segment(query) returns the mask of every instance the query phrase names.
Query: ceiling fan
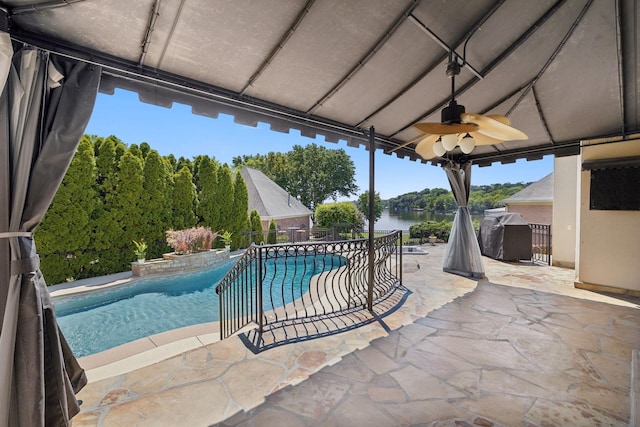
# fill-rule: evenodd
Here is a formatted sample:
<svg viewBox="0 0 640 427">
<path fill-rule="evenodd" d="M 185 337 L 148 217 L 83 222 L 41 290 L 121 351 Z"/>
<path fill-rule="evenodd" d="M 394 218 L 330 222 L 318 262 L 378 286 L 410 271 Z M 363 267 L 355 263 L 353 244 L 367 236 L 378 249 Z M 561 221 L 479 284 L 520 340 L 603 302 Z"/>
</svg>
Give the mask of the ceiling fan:
<svg viewBox="0 0 640 427">
<path fill-rule="evenodd" d="M 397 147 L 393 151 L 419 140 L 415 148 L 416 153 L 426 160 L 436 157 L 442 157 L 446 152 L 455 149 L 457 145 L 464 154 L 470 154 L 477 145 L 493 145 L 509 140 L 524 140 L 529 138 L 524 132 L 510 126 L 510 120 L 504 115 L 484 115 L 465 112 L 465 106 L 457 104 L 455 97 L 455 76 L 459 74 L 461 66 L 465 64 L 464 59 L 461 65 L 451 52 L 446 74 L 452 79 L 451 88 L 451 102 L 441 111 L 441 123 L 429 122 L 418 123 L 412 126 L 420 131 L 421 135 Z"/>
</svg>

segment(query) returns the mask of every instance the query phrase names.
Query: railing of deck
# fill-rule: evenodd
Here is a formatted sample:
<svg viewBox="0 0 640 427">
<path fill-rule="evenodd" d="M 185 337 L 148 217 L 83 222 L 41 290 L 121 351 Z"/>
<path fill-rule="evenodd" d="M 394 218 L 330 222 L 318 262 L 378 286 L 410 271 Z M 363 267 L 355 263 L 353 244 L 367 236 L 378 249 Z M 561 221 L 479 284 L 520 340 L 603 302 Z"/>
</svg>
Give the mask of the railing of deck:
<svg viewBox="0 0 640 427">
<path fill-rule="evenodd" d="M 357 307 L 368 306 L 369 239 L 361 239 L 274 245 L 253 245 L 246 250 L 235 265 L 220 282 L 216 288 L 219 300 L 221 338 L 225 338 L 254 323 L 261 333 L 268 324 L 336 313 Z M 402 232 L 396 231 L 374 238 L 374 258 L 373 266 L 374 278 L 372 298 L 374 302 L 384 296 L 402 281 Z"/>
<path fill-rule="evenodd" d="M 552 248 L 551 229 L 551 225 L 545 224 L 529 223 L 532 234 L 532 261 L 537 262 L 543 262 L 550 266 L 552 262 L 551 254 Z"/>
</svg>

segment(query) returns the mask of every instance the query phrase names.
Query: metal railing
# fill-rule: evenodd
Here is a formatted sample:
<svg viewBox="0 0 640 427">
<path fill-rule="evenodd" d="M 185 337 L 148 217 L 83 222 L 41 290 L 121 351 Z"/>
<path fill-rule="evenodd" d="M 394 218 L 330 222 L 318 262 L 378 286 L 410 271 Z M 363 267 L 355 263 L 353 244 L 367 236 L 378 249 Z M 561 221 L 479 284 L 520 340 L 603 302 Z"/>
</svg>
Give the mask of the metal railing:
<svg viewBox="0 0 640 427">
<path fill-rule="evenodd" d="M 268 324 L 278 323 L 327 315 L 359 307 L 366 307 L 368 302 L 369 244 L 368 238 L 325 242 L 310 242 L 294 244 L 256 245 L 249 247 L 215 289 L 219 297 L 219 318 L 221 338 L 225 338 L 252 324 L 257 325 L 260 334 Z M 402 282 L 402 232 L 397 231 L 374 239 L 374 265 L 373 302 L 381 298 Z"/>
<path fill-rule="evenodd" d="M 529 223 L 532 234 L 532 261 L 537 262 L 542 262 L 551 265 L 552 261 L 551 255 L 552 249 L 551 225 L 545 224 Z"/>
</svg>

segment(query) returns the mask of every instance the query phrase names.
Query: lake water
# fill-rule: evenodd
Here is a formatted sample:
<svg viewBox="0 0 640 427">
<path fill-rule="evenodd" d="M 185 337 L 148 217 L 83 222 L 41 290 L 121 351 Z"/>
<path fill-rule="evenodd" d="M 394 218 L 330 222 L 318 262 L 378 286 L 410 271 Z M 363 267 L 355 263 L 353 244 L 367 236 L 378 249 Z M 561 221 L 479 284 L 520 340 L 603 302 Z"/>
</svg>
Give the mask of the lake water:
<svg viewBox="0 0 640 427">
<path fill-rule="evenodd" d="M 441 220 L 453 221 L 455 214 L 435 214 L 425 211 L 391 211 L 388 209 L 384 209 L 380 218 L 375 224 L 375 230 L 408 230 L 411 225 L 419 224 L 424 221 L 443 221 Z M 473 220 L 474 219 L 482 220 L 483 215 L 472 215 Z"/>
<path fill-rule="evenodd" d="M 426 221 L 433 220 L 431 221 L 453 220 L 454 215 L 438 214 L 432 214 L 426 211 L 391 211 L 388 209 L 384 209 L 381 216 L 375 223 L 375 229 L 380 230 L 409 230 L 410 226 Z"/>
</svg>

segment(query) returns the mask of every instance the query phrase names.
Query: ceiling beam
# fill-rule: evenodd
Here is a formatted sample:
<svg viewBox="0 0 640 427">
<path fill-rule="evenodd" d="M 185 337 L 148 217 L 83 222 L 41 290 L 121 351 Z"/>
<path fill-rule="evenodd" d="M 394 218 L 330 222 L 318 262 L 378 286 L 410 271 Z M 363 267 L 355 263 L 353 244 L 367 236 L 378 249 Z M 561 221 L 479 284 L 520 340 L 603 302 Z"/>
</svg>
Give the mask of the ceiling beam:
<svg viewBox="0 0 640 427">
<path fill-rule="evenodd" d="M 621 13 L 621 4 L 622 0 L 617 0 L 615 4 L 616 37 L 617 50 L 618 72 L 619 93 L 622 129 L 621 130 L 622 135 L 626 134 L 625 120 L 626 116 L 625 82 L 624 75 L 623 45 L 624 41 L 622 35 L 622 27 L 623 25 Z"/>
<path fill-rule="evenodd" d="M 366 124 L 376 115 L 388 107 L 406 93 L 413 89 L 416 85 L 434 70 L 438 66 L 449 57 L 449 53 L 445 53 L 429 64 L 423 72 L 397 93 L 381 105 L 369 115 L 359 122 L 356 126 L 360 127 Z M 504 1 L 497 1 L 483 16 L 482 18 L 475 23 L 471 30 L 453 44 L 455 46 L 459 46 L 471 37 L 480 26 L 483 23 L 492 15 L 503 2 Z M 398 132 L 393 133 L 397 134 Z"/>
<path fill-rule="evenodd" d="M 78 3 L 85 1 L 86 0 L 52 0 L 44 2 L 36 3 L 13 7 L 8 10 L 10 15 L 26 14 L 31 13 L 40 12 L 46 10 L 69 6 L 73 4 Z"/>
<path fill-rule="evenodd" d="M 587 2 L 580 12 L 563 38 L 538 73 L 524 90 L 505 115 L 508 116 L 513 112 L 546 71 L 566 44 L 568 40 L 583 18 L 589 8 L 590 8 L 594 0 L 588 0 Z"/>
<path fill-rule="evenodd" d="M 401 25 L 410 15 L 412 11 L 416 8 L 420 1 L 421 0 L 413 0 L 409 7 L 398 17 L 390 28 L 385 33 L 374 45 L 339 82 L 315 103 L 306 113 L 312 114 L 315 110 L 321 106 L 336 93 L 363 68 L 370 59 L 378 52 Z"/>
<path fill-rule="evenodd" d="M 243 97 L 251 87 L 269 66 L 295 32 L 306 16 L 315 1 L 316 0 L 308 0 L 306 4 L 299 13 L 289 29 L 278 42 L 275 47 L 247 82 L 243 89 L 238 93 Z"/>
<path fill-rule="evenodd" d="M 508 58 L 509 55 L 523 44 L 530 37 L 540 29 L 545 22 L 553 16 L 567 0 L 558 0 L 532 25 L 513 43 L 494 59 L 486 68 L 481 71 L 482 75 L 486 76 L 501 63 Z M 425 119 L 441 109 L 450 102 L 450 97 L 447 97 L 431 109 L 406 124 L 391 134 L 392 137 L 409 128 L 414 124 Z M 468 82 L 456 91 L 456 97 L 464 93 L 480 80 L 475 77 Z"/>
<path fill-rule="evenodd" d="M 152 35 L 155 28 L 155 24 L 159 15 L 160 0 L 155 0 L 153 4 L 148 23 L 145 31 L 145 35 L 141 44 L 141 52 L 138 64 L 140 66 L 144 65 L 144 60 L 147 53 L 148 47 L 151 42 Z"/>
</svg>

